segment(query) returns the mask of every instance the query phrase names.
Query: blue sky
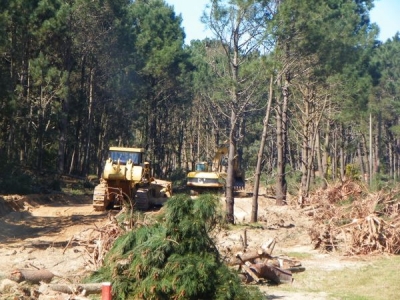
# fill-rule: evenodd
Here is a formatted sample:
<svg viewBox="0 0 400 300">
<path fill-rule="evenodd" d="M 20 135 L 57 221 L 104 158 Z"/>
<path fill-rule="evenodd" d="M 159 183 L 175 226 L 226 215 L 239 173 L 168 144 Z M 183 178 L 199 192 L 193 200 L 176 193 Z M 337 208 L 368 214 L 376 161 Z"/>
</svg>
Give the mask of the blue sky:
<svg viewBox="0 0 400 300">
<path fill-rule="evenodd" d="M 165 0 L 169 5 L 173 5 L 176 13 L 178 14 L 182 14 L 183 21 L 182 25 L 184 28 L 186 35 L 185 43 L 189 44 L 192 39 L 203 39 L 206 37 L 212 37 L 211 33 L 205 29 L 205 25 L 200 22 L 200 18 L 205 7 L 209 2 L 209 0 Z M 370 15 L 372 22 L 377 23 L 380 28 L 379 40 L 383 41 L 393 37 L 398 30 L 400 33 L 400 0 L 375 0 L 375 6 Z"/>
</svg>

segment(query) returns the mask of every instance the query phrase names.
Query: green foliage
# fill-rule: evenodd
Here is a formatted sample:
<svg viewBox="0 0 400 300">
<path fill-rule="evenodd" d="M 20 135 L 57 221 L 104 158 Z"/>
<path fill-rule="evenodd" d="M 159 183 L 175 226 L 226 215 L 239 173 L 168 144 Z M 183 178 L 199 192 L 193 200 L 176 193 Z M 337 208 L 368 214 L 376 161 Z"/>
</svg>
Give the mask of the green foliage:
<svg viewBox="0 0 400 300">
<path fill-rule="evenodd" d="M 291 169 L 290 166 L 287 166 L 285 170 L 286 174 L 287 188 L 288 193 L 292 195 L 297 195 L 301 180 L 301 175 L 302 177 L 301 171 Z"/>
<path fill-rule="evenodd" d="M 169 178 L 173 183 L 173 188 L 181 188 L 186 187 L 186 181 L 187 171 L 184 169 L 175 169 L 171 174 Z"/>
<path fill-rule="evenodd" d="M 293 171 L 286 171 L 289 194 L 296 194 L 300 184 L 299 162 L 308 160 L 301 155 L 301 128 L 306 120 L 318 121 L 321 141 L 317 149 L 326 141 L 327 156 L 338 158 L 339 144 L 345 151 L 347 166 L 353 166 L 358 159 L 356 152 L 362 136 L 368 144 L 367 122 L 370 112 L 374 121 L 373 134 L 379 148 L 380 174 L 373 180 L 372 189 L 380 189 L 393 180 L 397 153 L 395 145 L 400 134 L 399 117 L 400 105 L 400 38 L 398 34 L 383 44 L 375 41 L 376 27 L 370 23 L 368 13 L 373 0 L 349 1 L 334 0 L 330 1 L 212 1 L 203 19 L 216 36 L 202 41 L 192 41 L 191 46 L 185 48 L 181 16 L 175 13 L 173 7 L 160 0 L 112 1 L 11 0 L 2 2 L 0 14 L 0 49 L 4 59 L 0 63 L 0 148 L 7 161 L 16 161 L 25 167 L 53 171 L 64 166 L 63 171 L 84 176 L 90 172 L 100 174 L 105 150 L 110 143 L 129 145 L 136 144 L 147 148 L 157 177 L 171 178 L 174 188 L 185 186 L 186 172 L 180 168 L 188 161 L 212 157 L 215 145 L 229 138 L 229 128 L 233 124 L 238 127 L 235 135 L 238 149 L 243 150 L 242 165 L 250 179 L 254 174 L 267 98 L 269 73 L 286 74 L 290 78 L 288 140 Z M 38 186 L 38 179 L 10 164 L 2 164 L 0 188 L 5 193 L 27 193 Z M 274 187 L 277 146 L 273 115 L 268 128 L 261 182 Z M 309 88 L 314 96 L 311 109 L 319 114 L 305 118 L 300 114 L 303 101 L 302 92 Z M 274 81 L 274 103 L 282 97 L 279 75 Z M 337 178 L 337 163 L 329 161 L 327 178 Z M 60 183 L 56 180 L 45 182 L 46 188 L 60 189 Z M 356 178 L 358 170 L 346 166 L 346 174 Z M 237 34 L 238 45 L 233 44 L 232 33 Z M 339 122 L 344 129 L 340 135 L 336 130 Z M 321 183 L 318 178 L 312 183 L 316 189 Z M 326 136 L 320 129 L 328 125 Z M 233 111 L 238 120 L 230 120 Z M 236 49 L 238 62 L 233 61 Z M 392 178 L 385 177 L 391 169 Z"/>
<path fill-rule="evenodd" d="M 0 194 L 27 194 L 32 193 L 33 189 L 33 177 L 28 170 L 21 167 L 18 163 L 11 161 L 6 161 L 5 156 L 1 156 L 0 161 Z"/>
<path fill-rule="evenodd" d="M 107 255 L 104 266 L 91 277 L 90 281 L 112 281 L 115 299 L 261 299 L 260 294 L 255 291 L 251 292 L 243 288 L 237 275 L 229 269 L 222 261 L 212 239 L 208 234 L 217 226 L 220 219 L 218 212 L 219 201 L 216 197 L 208 194 L 200 196 L 194 200 L 185 195 L 174 196 L 167 203 L 165 209 L 164 222 L 156 222 L 152 225 L 139 228 L 118 238 L 113 247 Z M 128 265 L 120 262 L 128 260 Z"/>
<path fill-rule="evenodd" d="M 0 160 L 0 194 L 19 194 L 24 195 L 34 193 L 41 193 L 51 191 L 61 191 L 61 182 L 58 176 L 54 176 L 54 172 L 48 169 L 39 171 L 20 164 L 18 161 L 7 161 L 4 155 Z"/>
<path fill-rule="evenodd" d="M 33 184 L 31 176 L 21 169 L 14 167 L 10 165 L 6 165 L 0 172 L 0 194 L 27 194 L 32 193 L 33 189 L 32 188 Z"/>
<path fill-rule="evenodd" d="M 371 183 L 369 187 L 371 191 L 378 191 L 386 189 L 391 183 L 390 182 L 387 174 L 377 173 L 372 178 Z"/>
<path fill-rule="evenodd" d="M 360 171 L 358 166 L 354 164 L 347 164 L 345 168 L 345 175 L 350 179 L 357 179 L 361 177 Z"/>
</svg>

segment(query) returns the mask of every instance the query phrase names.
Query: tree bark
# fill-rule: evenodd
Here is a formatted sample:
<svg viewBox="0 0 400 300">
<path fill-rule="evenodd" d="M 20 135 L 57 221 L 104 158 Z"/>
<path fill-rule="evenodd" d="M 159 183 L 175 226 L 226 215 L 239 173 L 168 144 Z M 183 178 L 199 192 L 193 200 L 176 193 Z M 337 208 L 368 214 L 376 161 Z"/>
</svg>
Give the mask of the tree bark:
<svg viewBox="0 0 400 300">
<path fill-rule="evenodd" d="M 344 149 L 345 137 L 345 133 L 343 128 L 343 124 L 340 124 L 340 137 L 339 156 L 340 174 L 340 178 L 343 182 L 345 178 L 345 156 Z"/>
<path fill-rule="evenodd" d="M 322 148 L 322 169 L 321 178 L 326 179 L 328 178 L 328 171 L 329 165 L 328 160 L 329 154 L 330 134 L 330 112 L 331 110 L 329 105 L 328 117 L 329 115 L 327 122 L 326 120 L 326 125 L 324 135 L 325 135 L 324 142 Z M 327 188 L 327 183 L 324 179 L 323 188 Z"/>
<path fill-rule="evenodd" d="M 286 119 L 288 99 L 289 95 L 289 84 L 288 75 L 286 75 L 285 82 L 282 88 L 283 102 L 277 108 L 277 114 L 276 118 L 277 126 L 277 159 L 276 194 L 276 205 L 282 205 L 286 204 L 286 200 L 287 186 L 285 173 L 286 159 L 286 152 L 287 146 L 286 137 L 287 123 Z"/>
<path fill-rule="evenodd" d="M 365 171 L 364 163 L 363 158 L 363 154 L 362 152 L 360 143 L 358 143 L 357 146 L 357 151 L 359 159 L 360 169 L 361 176 L 363 181 L 366 182 Z"/>
<path fill-rule="evenodd" d="M 305 107 L 304 109 L 302 137 L 301 158 L 301 171 L 302 175 L 301 178 L 301 182 L 299 192 L 299 197 L 298 204 L 303 206 L 303 203 L 308 194 L 308 189 L 307 185 L 308 179 L 308 162 L 310 153 L 309 144 L 309 114 L 310 116 L 309 107 L 309 103 L 306 99 L 304 102 Z"/>
<path fill-rule="evenodd" d="M 230 137 L 228 153 L 228 166 L 227 170 L 226 189 L 226 222 L 230 224 L 234 224 L 234 167 L 234 163 L 236 152 L 236 144 L 234 130 L 236 125 L 232 124 L 231 132 Z M 235 112 L 233 110 L 231 113 L 231 120 L 236 120 Z M 234 123 L 233 121 L 230 123 Z"/>
<path fill-rule="evenodd" d="M 260 181 L 261 171 L 262 158 L 266 141 L 267 135 L 267 131 L 271 107 L 273 94 L 273 75 L 271 75 L 270 81 L 269 98 L 264 120 L 263 121 L 263 130 L 258 153 L 256 169 L 255 174 L 253 191 L 252 202 L 252 209 L 250 222 L 257 222 L 258 216 L 258 198 Z"/>
</svg>

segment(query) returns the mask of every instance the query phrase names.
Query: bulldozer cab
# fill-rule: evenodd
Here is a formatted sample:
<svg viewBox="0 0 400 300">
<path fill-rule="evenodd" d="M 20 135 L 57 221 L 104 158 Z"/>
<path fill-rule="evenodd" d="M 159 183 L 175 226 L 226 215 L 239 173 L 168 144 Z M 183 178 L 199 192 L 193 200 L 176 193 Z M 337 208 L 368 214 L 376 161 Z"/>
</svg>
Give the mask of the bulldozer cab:
<svg viewBox="0 0 400 300">
<path fill-rule="evenodd" d="M 112 160 L 113 161 L 118 162 L 118 160 L 121 165 L 125 165 L 130 159 L 132 161 L 134 165 L 141 165 L 143 162 L 143 157 L 144 149 L 138 148 L 129 148 L 111 147 L 109 152 L 109 156 Z"/>
</svg>

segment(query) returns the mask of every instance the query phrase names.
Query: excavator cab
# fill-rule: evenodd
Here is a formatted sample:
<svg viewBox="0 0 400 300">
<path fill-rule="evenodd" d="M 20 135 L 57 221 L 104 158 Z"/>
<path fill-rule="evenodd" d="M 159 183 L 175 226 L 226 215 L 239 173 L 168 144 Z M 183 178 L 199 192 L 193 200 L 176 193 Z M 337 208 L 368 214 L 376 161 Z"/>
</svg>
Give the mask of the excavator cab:
<svg viewBox="0 0 400 300">
<path fill-rule="evenodd" d="M 208 171 L 208 163 L 206 162 L 200 162 L 196 164 L 195 169 L 196 172 L 201 172 Z"/>
<path fill-rule="evenodd" d="M 227 158 L 228 150 L 227 146 L 223 146 L 218 148 L 210 164 L 206 162 L 199 162 L 195 165 L 195 169 L 187 174 L 187 186 L 190 190 L 190 193 L 194 195 L 205 192 L 216 191 L 218 192 L 225 189 L 227 175 L 228 157 Z M 243 189 L 245 185 L 243 174 L 239 167 L 237 159 L 235 159 L 234 166 L 234 189 Z"/>
</svg>

